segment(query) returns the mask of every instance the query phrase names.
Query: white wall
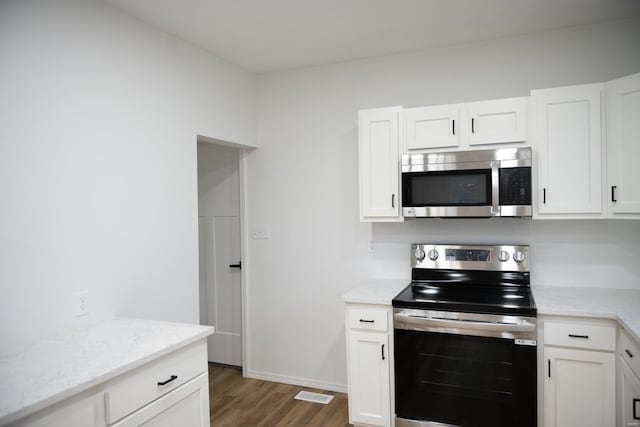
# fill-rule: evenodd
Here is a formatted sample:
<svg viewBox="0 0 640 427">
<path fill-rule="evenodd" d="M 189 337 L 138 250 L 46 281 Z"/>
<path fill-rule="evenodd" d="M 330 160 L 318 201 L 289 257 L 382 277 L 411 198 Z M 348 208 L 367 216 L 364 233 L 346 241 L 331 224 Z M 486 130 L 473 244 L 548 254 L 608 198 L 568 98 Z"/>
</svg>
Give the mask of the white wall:
<svg viewBox="0 0 640 427">
<path fill-rule="evenodd" d="M 0 347 L 14 340 L 35 338 L 69 327 L 117 315 L 190 322 L 198 322 L 198 272 L 196 134 L 252 145 L 255 141 L 255 76 L 124 14 L 100 1 L 84 0 L 0 1 L 0 206 Z M 90 316 L 76 319 L 74 311 L 74 292 L 89 290 Z"/>
<path fill-rule="evenodd" d="M 344 318 L 340 296 L 369 277 L 409 277 L 409 242 L 523 243 L 532 245 L 534 283 L 554 285 L 640 287 L 640 223 L 631 221 L 564 221 L 538 222 L 509 219 L 483 220 L 419 220 L 398 224 L 366 224 L 358 222 L 357 153 L 357 109 L 398 105 L 407 107 L 528 95 L 530 89 L 602 81 L 640 71 L 640 21 L 633 20 L 579 27 L 331 65 L 262 75 L 258 81 L 258 136 L 261 147 L 247 156 L 249 222 L 271 224 L 272 239 L 250 241 L 249 290 L 249 374 L 338 388 L 346 385 Z M 376 243 L 377 253 L 366 253 L 370 235 Z"/>
</svg>

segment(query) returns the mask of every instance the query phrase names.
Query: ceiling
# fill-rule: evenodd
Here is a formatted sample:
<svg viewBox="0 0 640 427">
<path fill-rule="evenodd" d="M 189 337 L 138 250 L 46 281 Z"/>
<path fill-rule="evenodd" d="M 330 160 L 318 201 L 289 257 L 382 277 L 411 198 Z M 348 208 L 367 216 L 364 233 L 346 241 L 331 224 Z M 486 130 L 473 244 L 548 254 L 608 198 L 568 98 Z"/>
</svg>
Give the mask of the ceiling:
<svg viewBox="0 0 640 427">
<path fill-rule="evenodd" d="M 257 73 L 324 64 L 466 42 L 546 30 L 563 27 L 640 16 L 640 1 L 636 0 L 104 0 L 137 18 L 205 49 L 230 62 Z"/>
</svg>

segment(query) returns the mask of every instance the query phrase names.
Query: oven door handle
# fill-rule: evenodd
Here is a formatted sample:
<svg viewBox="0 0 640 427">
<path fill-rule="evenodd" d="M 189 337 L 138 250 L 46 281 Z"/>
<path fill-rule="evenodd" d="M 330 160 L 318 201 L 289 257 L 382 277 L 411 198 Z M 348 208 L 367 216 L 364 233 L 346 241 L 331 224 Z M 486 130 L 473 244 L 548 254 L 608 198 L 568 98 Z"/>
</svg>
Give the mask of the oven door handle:
<svg viewBox="0 0 640 427">
<path fill-rule="evenodd" d="M 500 331 L 509 332 L 531 332 L 536 330 L 536 324 L 524 321 L 520 323 L 506 323 L 486 322 L 471 320 L 458 320 L 442 318 L 418 316 L 404 313 L 396 313 L 393 318 L 404 323 L 415 327 L 418 331 L 421 326 L 425 328 L 434 327 L 436 328 L 441 327 L 445 328 L 447 327 L 460 329 L 475 330 Z"/>
</svg>

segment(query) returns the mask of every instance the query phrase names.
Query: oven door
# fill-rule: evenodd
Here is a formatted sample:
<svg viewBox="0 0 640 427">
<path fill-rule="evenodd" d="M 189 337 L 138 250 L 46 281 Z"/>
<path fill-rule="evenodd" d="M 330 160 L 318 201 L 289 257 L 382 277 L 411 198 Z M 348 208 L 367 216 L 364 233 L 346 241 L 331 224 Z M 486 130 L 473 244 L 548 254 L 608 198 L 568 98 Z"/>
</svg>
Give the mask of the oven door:
<svg viewBox="0 0 640 427">
<path fill-rule="evenodd" d="M 517 336 L 535 339 L 535 322 L 481 320 L 455 319 L 458 313 L 434 314 L 422 316 L 415 310 L 404 310 L 404 318 L 396 322 L 399 314 L 394 314 L 395 354 L 395 406 L 397 427 L 442 426 L 510 427 L 514 426 L 535 427 L 537 423 L 536 402 L 536 351 L 535 340 L 512 337 Z M 500 323 L 504 323 L 507 330 L 499 331 Z M 484 315 L 469 314 L 476 317 Z"/>
<path fill-rule="evenodd" d="M 408 217 L 488 217 L 500 215 L 499 202 L 499 161 L 475 162 L 428 165 L 412 165 L 411 169 L 402 173 L 403 216 Z"/>
</svg>

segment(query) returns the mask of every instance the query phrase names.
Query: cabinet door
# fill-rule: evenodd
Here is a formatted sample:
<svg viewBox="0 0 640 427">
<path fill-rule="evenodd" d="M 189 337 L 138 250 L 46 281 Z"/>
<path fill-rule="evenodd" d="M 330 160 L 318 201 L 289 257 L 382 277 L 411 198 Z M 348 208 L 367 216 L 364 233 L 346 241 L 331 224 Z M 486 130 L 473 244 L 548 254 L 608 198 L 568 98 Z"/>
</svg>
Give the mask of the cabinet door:
<svg viewBox="0 0 640 427">
<path fill-rule="evenodd" d="M 404 109 L 404 115 L 406 127 L 406 142 L 407 150 L 426 149 L 450 147 L 456 147 L 459 145 L 460 133 L 459 105 L 444 105 L 439 106 Z"/>
<path fill-rule="evenodd" d="M 355 423 L 360 423 L 377 426 L 390 426 L 390 393 L 389 372 L 388 337 L 386 333 L 361 332 L 349 330 L 349 396 L 350 422 Z"/>
<path fill-rule="evenodd" d="M 363 110 L 359 112 L 360 205 L 361 221 L 401 221 L 399 193 L 399 152 L 401 107 L 391 107 L 371 110 Z"/>
<path fill-rule="evenodd" d="M 532 147 L 537 154 L 538 187 L 537 192 L 537 213 L 541 215 L 548 214 L 589 214 L 593 217 L 602 215 L 602 186 L 601 95 L 604 87 L 602 83 L 531 91 L 534 114 Z"/>
<path fill-rule="evenodd" d="M 526 142 L 526 128 L 527 124 L 526 117 L 528 97 L 523 97 L 468 103 L 466 106 L 469 116 L 469 145 L 498 144 L 507 143 L 522 142 Z"/>
<path fill-rule="evenodd" d="M 621 374 L 620 378 L 621 382 L 620 389 L 621 393 L 619 398 L 621 403 L 621 410 L 620 414 L 621 420 L 621 425 L 624 427 L 640 427 L 640 379 L 637 378 L 621 357 L 619 361 L 621 369 Z"/>
<path fill-rule="evenodd" d="M 611 353 L 563 349 L 562 348 L 544 347 L 545 361 L 544 392 L 544 418 L 546 427 L 615 427 L 615 355 Z"/>
<path fill-rule="evenodd" d="M 608 198 L 609 211 L 612 215 L 621 214 L 640 214 L 640 168 L 637 163 L 640 158 L 640 73 L 606 83 L 607 101 L 607 126 Z"/>
<path fill-rule="evenodd" d="M 112 426 L 117 427 L 135 427 L 143 425 L 147 427 L 209 427 L 210 423 L 209 414 L 208 374 L 204 373 L 125 418 Z"/>
</svg>

